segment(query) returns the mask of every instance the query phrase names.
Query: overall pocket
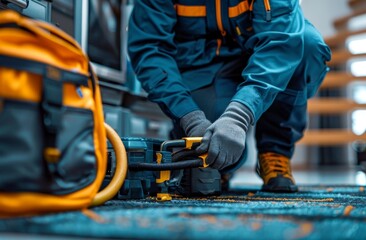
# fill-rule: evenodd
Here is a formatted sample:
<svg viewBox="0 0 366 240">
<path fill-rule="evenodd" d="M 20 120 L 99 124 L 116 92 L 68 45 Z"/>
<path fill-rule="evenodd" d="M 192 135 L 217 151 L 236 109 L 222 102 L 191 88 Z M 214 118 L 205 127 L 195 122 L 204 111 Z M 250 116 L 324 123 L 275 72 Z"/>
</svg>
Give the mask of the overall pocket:
<svg viewBox="0 0 366 240">
<path fill-rule="evenodd" d="M 327 68 L 326 66 L 323 71 L 316 80 L 317 81 L 311 81 L 307 83 L 307 97 L 308 99 L 311 98 L 316 95 L 317 92 L 324 79 L 326 75 L 329 70 L 328 66 Z"/>
<path fill-rule="evenodd" d="M 235 33 L 236 36 L 249 37 L 253 35 L 254 33 L 253 31 L 251 19 L 250 12 L 248 9 L 246 12 L 244 12 L 237 16 L 230 18 L 231 31 Z"/>
<path fill-rule="evenodd" d="M 59 194 L 68 194 L 79 190 L 92 183 L 96 176 L 96 159 L 94 146 L 93 129 L 93 114 L 90 110 L 64 107 L 61 116 L 61 128 L 56 140 L 57 147 L 61 152 L 61 157 L 58 162 L 54 164 L 55 169 L 52 173 L 48 170 L 47 163 L 43 157 L 43 151 L 45 144 L 42 109 L 39 103 L 3 99 L 0 111 L 0 191 L 13 192 L 33 192 Z"/>
<path fill-rule="evenodd" d="M 253 13 L 256 18 L 261 18 L 264 20 L 268 20 L 268 14 L 267 9 L 270 8 L 270 17 L 275 18 L 286 14 L 290 14 L 294 9 L 297 3 L 295 2 L 299 0 L 282 0 L 278 1 L 262 0 L 256 0 L 253 7 Z M 269 6 L 266 5 L 268 4 Z"/>
</svg>

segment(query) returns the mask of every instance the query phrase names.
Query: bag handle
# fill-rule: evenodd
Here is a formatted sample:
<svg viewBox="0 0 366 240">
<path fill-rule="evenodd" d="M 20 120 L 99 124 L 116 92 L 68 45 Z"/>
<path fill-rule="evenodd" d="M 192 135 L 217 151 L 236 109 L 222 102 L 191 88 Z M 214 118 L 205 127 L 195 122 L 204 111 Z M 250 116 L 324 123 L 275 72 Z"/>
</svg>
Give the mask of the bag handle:
<svg viewBox="0 0 366 240">
<path fill-rule="evenodd" d="M 36 20 L 33 20 L 32 23 L 33 23 L 37 26 L 45 30 L 50 32 L 51 34 L 56 36 L 61 39 L 65 42 L 71 45 L 77 49 L 78 50 L 82 49 L 81 48 L 77 42 L 70 36 L 63 31 L 58 28 L 57 27 L 50 24 L 49 23 Z M 31 19 L 26 19 L 28 23 L 28 21 Z"/>
<path fill-rule="evenodd" d="M 63 31 L 55 26 L 49 23 L 38 20 L 31 19 L 23 16 L 13 10 L 4 10 L 1 14 L 4 16 L 0 24 L 14 24 L 27 30 L 38 36 L 39 36 L 49 41 L 54 42 L 65 47 L 74 52 L 80 55 L 86 56 L 77 42 L 73 38 Z"/>
</svg>

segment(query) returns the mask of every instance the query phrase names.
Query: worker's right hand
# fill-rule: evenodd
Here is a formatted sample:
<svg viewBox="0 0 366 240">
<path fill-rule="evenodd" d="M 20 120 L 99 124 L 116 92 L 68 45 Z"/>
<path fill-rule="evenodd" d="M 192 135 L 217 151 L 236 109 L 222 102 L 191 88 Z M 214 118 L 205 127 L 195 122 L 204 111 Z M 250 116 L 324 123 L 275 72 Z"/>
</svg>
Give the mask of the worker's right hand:
<svg viewBox="0 0 366 240">
<path fill-rule="evenodd" d="M 206 163 L 211 167 L 220 170 L 222 170 L 235 164 L 241 159 L 245 148 L 246 134 L 249 126 L 253 120 L 252 112 L 244 105 L 238 102 L 231 102 L 223 114 L 208 128 L 203 137 L 201 143 L 196 150 L 199 154 L 207 153 Z"/>
<path fill-rule="evenodd" d="M 212 123 L 208 120 L 207 120 L 205 115 L 203 111 L 199 110 L 197 110 L 184 115 L 180 120 L 180 125 L 184 131 L 187 137 L 202 137 L 207 129 L 211 124 Z"/>
</svg>

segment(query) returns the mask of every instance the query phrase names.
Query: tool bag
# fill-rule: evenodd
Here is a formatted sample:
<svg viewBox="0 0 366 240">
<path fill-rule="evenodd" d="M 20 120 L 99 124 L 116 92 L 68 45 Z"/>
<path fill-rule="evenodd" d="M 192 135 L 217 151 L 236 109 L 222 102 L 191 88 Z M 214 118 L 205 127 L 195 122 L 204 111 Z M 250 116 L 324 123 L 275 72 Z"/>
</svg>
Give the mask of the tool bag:
<svg viewBox="0 0 366 240">
<path fill-rule="evenodd" d="M 0 11 L 0 217 L 40 214 L 41 213 L 80 209 L 88 207 L 97 193 L 105 176 L 106 164 L 106 135 L 99 87 L 96 79 L 92 72 L 88 58 L 74 39 L 59 29 L 50 24 L 25 17 L 11 10 Z"/>
</svg>

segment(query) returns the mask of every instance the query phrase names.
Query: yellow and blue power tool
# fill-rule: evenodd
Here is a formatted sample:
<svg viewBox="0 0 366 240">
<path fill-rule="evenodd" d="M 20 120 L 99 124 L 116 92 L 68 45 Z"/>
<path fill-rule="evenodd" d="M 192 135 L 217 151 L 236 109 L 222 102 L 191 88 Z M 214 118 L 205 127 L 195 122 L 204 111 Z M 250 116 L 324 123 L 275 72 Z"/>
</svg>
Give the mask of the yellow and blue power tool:
<svg viewBox="0 0 366 240">
<path fill-rule="evenodd" d="M 115 197 L 117 199 L 141 199 L 149 197 L 154 197 L 162 201 L 171 200 L 171 194 L 179 194 L 183 196 L 202 196 L 217 195 L 221 194 L 221 176 L 218 170 L 209 167 L 206 161 L 206 154 L 202 155 L 198 154 L 195 149 L 201 142 L 202 138 L 198 137 L 182 138 L 184 139 L 162 141 L 157 139 L 143 138 L 127 137 L 121 139 L 126 149 L 128 162 L 128 168 L 127 175 L 121 188 Z M 107 185 L 113 175 L 115 165 L 113 149 L 109 149 L 108 171 L 104 181 Z"/>
</svg>

